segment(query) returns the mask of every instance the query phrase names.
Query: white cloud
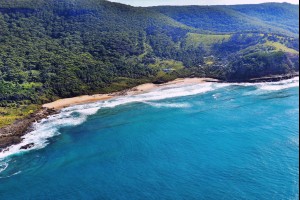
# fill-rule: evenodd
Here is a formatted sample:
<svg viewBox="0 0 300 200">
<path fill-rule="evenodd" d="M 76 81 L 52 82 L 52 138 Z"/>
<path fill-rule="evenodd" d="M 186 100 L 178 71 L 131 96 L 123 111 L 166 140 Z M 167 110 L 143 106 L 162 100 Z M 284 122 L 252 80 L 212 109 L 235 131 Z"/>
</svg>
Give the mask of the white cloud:
<svg viewBox="0 0 300 200">
<path fill-rule="evenodd" d="M 284 0 L 286 1 L 278 0 L 242 0 L 244 1 L 238 0 L 110 0 L 110 1 L 123 3 L 135 6 L 146 6 L 165 5 L 225 5 L 244 4 L 254 4 L 268 2 L 286 2 L 295 4 L 299 4 L 299 0 Z"/>
</svg>

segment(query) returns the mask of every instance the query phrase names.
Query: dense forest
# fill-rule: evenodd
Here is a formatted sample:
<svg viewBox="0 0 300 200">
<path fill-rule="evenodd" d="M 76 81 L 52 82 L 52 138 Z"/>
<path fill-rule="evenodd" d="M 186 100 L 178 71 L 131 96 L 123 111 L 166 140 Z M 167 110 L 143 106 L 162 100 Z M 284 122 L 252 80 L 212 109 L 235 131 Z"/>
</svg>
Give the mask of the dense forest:
<svg viewBox="0 0 300 200">
<path fill-rule="evenodd" d="M 179 6 L 172 7 L 168 6 L 156 7 L 150 8 L 153 10 L 162 13 L 183 24 L 203 30 L 207 30 L 220 33 L 252 31 L 266 32 L 279 33 L 298 37 L 299 29 L 297 25 L 299 22 L 299 6 L 293 5 L 286 3 L 279 4 L 277 3 L 264 3 L 266 4 L 252 5 L 219 6 L 187 6 L 177 7 Z"/>
<path fill-rule="evenodd" d="M 268 4 L 233 6 L 202 6 L 138 8 L 102 0 L 0 0 L 0 127 L 10 123 L 16 119 L 32 112 L 42 104 L 59 98 L 70 97 L 78 95 L 110 92 L 124 89 L 146 82 L 163 82 L 180 77 L 211 77 L 229 81 L 244 81 L 263 76 L 293 73 L 299 71 L 299 5 L 269 3 Z"/>
</svg>

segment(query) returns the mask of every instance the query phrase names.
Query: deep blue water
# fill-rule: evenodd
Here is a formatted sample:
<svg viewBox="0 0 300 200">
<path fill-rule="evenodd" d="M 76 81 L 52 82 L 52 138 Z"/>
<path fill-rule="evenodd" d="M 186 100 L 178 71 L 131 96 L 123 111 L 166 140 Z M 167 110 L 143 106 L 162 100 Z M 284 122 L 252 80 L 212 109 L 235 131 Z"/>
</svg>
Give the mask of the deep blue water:
<svg viewBox="0 0 300 200">
<path fill-rule="evenodd" d="M 69 114 L 61 115 L 51 123 L 46 121 L 47 129 L 39 128 L 35 134 L 54 130 L 49 126 L 55 126 L 55 136 L 48 139 L 49 144 L 42 148 L 4 158 L 0 163 L 0 199 L 10 200 L 27 199 L 92 199 L 115 200 L 175 200 L 224 199 L 299 199 L 299 87 L 289 87 L 290 82 L 277 85 L 228 85 L 220 88 L 210 85 L 208 89 L 198 93 L 194 91 L 195 87 L 205 87 L 201 85 L 156 91 L 153 95 L 174 93 L 182 91 L 190 92 L 191 95 L 180 96 L 176 95 L 172 98 L 153 99 L 149 97 L 129 103 L 112 104 L 121 100 L 106 103 L 106 107 L 101 104 L 88 105 L 63 111 Z"/>
</svg>

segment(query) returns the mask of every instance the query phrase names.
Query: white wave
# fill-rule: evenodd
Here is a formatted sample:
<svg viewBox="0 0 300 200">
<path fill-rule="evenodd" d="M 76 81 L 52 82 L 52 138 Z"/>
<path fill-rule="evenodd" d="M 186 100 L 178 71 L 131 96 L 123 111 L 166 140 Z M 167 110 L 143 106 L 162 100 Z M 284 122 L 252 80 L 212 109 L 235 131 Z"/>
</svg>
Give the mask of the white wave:
<svg viewBox="0 0 300 200">
<path fill-rule="evenodd" d="M 13 173 L 13 174 L 6 177 L 4 178 L 9 178 L 13 176 L 15 176 L 22 173 L 22 171 L 17 171 L 19 172 Z"/>
<path fill-rule="evenodd" d="M 215 99 L 219 99 L 221 96 L 221 94 L 219 93 L 215 93 L 217 94 L 213 94 L 212 97 Z"/>
<path fill-rule="evenodd" d="M 85 109 L 78 111 L 80 114 L 86 115 L 89 116 L 87 115 L 92 115 L 96 114 L 99 110 L 99 108 L 91 108 L 89 109 Z"/>
<path fill-rule="evenodd" d="M 5 163 L 0 163 L 0 173 L 6 170 L 9 165 L 7 162 L 3 162 Z"/>
<path fill-rule="evenodd" d="M 276 91 L 282 90 L 290 88 L 299 87 L 299 77 L 293 77 L 295 78 L 280 81 L 276 82 L 268 82 L 250 83 L 232 83 L 232 85 L 241 86 L 249 87 L 250 86 L 255 86 L 256 88 L 261 90 Z"/>
<path fill-rule="evenodd" d="M 148 102 L 144 102 L 144 103 L 157 108 L 164 108 L 162 107 L 169 108 L 189 108 L 193 105 L 186 103 L 162 103 Z"/>
<path fill-rule="evenodd" d="M 80 111 L 77 115 L 74 111 L 65 111 L 63 110 L 60 114 L 54 115 L 48 118 L 43 120 L 40 122 L 33 125 L 33 131 L 23 136 L 23 140 L 20 144 L 14 145 L 8 148 L 0 153 L 0 160 L 5 158 L 14 154 L 18 154 L 34 149 L 40 149 L 45 147 L 48 143 L 48 139 L 55 136 L 59 134 L 58 130 L 62 127 L 73 126 L 79 125 L 85 121 L 88 115 L 84 113 L 84 109 L 81 114 Z M 34 143 L 34 147 L 27 149 L 21 149 L 23 146 Z M 88 112 L 92 114 L 96 112 L 94 112 Z"/>
<path fill-rule="evenodd" d="M 282 81 L 278 82 L 269 83 L 265 83 L 258 86 L 260 90 L 277 91 L 282 90 L 290 88 L 299 87 L 299 77 L 295 77 L 297 78 Z"/>
<path fill-rule="evenodd" d="M 112 100 L 99 102 L 88 104 L 72 106 L 64 109 L 58 114 L 45 119 L 40 122 L 33 125 L 33 131 L 23 137 L 22 143 L 10 147 L 0 153 L 0 161 L 10 156 L 23 153 L 31 150 L 44 148 L 48 143 L 48 139 L 60 134 L 59 129 L 63 127 L 74 126 L 81 124 L 86 121 L 87 117 L 95 114 L 102 108 L 113 108 L 117 106 L 135 102 L 151 102 L 152 106 L 161 107 L 166 107 L 183 108 L 191 105 L 185 104 L 165 104 L 153 103 L 153 101 L 192 95 L 201 94 L 216 90 L 225 87 L 234 85 L 247 86 L 254 86 L 260 89 L 275 89 L 271 87 L 282 88 L 280 89 L 294 87 L 297 83 L 299 86 L 299 78 L 295 78 L 288 80 L 282 81 L 275 83 L 250 83 L 246 84 L 226 83 L 209 83 L 174 86 L 168 86 L 157 89 L 147 93 L 131 96 L 120 97 Z M 24 150 L 20 150 L 21 147 L 33 143 L 35 145 L 30 149 Z"/>
<path fill-rule="evenodd" d="M 291 144 L 296 146 L 299 147 L 299 137 L 294 137 L 290 138 L 290 141 L 289 141 Z"/>
<path fill-rule="evenodd" d="M 0 177 L 0 179 L 4 179 L 9 178 L 13 176 L 15 176 L 23 172 L 21 171 L 17 171 L 19 172 L 14 173 L 11 175 L 4 177 Z"/>
<path fill-rule="evenodd" d="M 268 93 L 273 92 L 284 90 L 286 89 L 299 87 L 299 77 L 293 77 L 295 78 L 280 81 L 276 82 L 268 82 L 250 83 L 232 83 L 231 85 L 235 86 L 250 87 L 254 87 L 255 89 L 255 90 L 244 93 L 243 95 L 259 95 Z"/>
</svg>

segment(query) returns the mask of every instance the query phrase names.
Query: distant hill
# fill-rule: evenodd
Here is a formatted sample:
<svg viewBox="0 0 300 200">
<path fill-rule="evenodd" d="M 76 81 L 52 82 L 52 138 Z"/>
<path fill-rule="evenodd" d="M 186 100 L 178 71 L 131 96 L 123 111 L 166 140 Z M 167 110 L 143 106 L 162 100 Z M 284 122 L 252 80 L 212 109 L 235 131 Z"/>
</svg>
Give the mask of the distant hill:
<svg viewBox="0 0 300 200">
<path fill-rule="evenodd" d="M 212 77 L 230 81 L 244 81 L 263 76 L 293 73 L 299 70 L 299 6 L 288 4 L 270 4 L 231 6 L 209 6 L 165 7 L 139 8 L 101 0 L 0 0 L 0 112 L 1 116 L 0 127 L 32 112 L 34 106 L 60 98 L 89 94 L 117 91 L 147 82 L 163 82 L 180 77 Z"/>
<path fill-rule="evenodd" d="M 166 6 L 149 8 L 152 10 L 157 11 L 166 15 L 177 21 L 189 26 L 209 31 L 226 33 L 231 32 L 253 31 L 257 31 L 271 33 L 280 33 L 295 36 L 299 33 L 299 5 L 295 5 L 284 3 L 264 3 L 266 4 L 247 5 L 225 6 L 192 6 L 174 7 Z"/>
<path fill-rule="evenodd" d="M 253 5 L 246 5 L 230 6 L 230 8 L 237 11 L 242 13 L 256 18 L 259 19 L 267 24 L 270 24 L 271 26 L 281 28 L 291 32 L 299 35 L 299 5 L 294 5 L 286 3 L 279 4 L 277 3 L 265 3 L 267 4 Z"/>
</svg>

